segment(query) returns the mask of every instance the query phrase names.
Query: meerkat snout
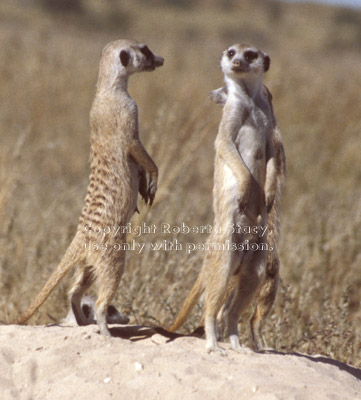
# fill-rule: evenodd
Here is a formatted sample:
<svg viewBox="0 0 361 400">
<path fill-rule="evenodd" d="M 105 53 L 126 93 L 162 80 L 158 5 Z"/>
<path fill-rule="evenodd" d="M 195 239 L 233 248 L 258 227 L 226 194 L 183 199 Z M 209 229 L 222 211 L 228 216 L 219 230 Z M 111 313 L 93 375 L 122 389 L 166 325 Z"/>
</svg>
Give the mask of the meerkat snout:
<svg viewBox="0 0 361 400">
<path fill-rule="evenodd" d="M 147 70 L 152 71 L 156 68 L 162 66 L 164 62 L 164 58 L 163 58 L 152 53 L 152 51 L 145 45 L 141 45 L 140 48 L 141 53 L 145 56 L 146 60 L 145 62 Z"/>
<path fill-rule="evenodd" d="M 164 63 L 164 58 L 163 58 L 159 56 L 158 55 L 155 59 L 155 66 L 158 67 L 163 65 Z"/>
<path fill-rule="evenodd" d="M 163 58 L 159 56 L 154 56 L 154 63 L 155 67 L 159 67 L 163 65 L 164 63 L 164 58 Z"/>
<path fill-rule="evenodd" d="M 145 45 L 141 44 L 137 44 L 126 48 L 124 48 L 120 51 L 119 56 L 122 67 L 130 73 L 134 72 L 147 71 L 153 71 L 164 64 L 164 58 L 156 55 Z"/>
<path fill-rule="evenodd" d="M 248 64 L 246 63 L 241 59 L 237 58 L 232 60 L 232 71 L 237 72 L 246 72 L 250 69 Z"/>
</svg>

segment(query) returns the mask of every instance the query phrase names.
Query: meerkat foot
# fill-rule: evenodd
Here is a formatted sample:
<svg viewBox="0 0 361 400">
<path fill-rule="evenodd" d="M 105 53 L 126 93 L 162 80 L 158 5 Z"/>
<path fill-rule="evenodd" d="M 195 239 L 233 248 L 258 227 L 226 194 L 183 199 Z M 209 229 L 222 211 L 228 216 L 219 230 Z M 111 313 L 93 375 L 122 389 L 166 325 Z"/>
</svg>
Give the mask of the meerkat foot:
<svg viewBox="0 0 361 400">
<path fill-rule="evenodd" d="M 100 330 L 100 334 L 103 336 L 107 337 L 111 337 L 112 336 L 107 326 L 106 325 L 102 325 L 98 323 L 98 326 Z"/>
<path fill-rule="evenodd" d="M 216 346 L 212 346 L 208 347 L 206 345 L 206 352 L 209 354 L 213 352 L 216 353 L 218 353 L 223 356 L 227 356 L 227 354 L 226 350 L 222 348 L 217 344 Z"/>
<path fill-rule="evenodd" d="M 274 348 L 266 346 L 265 348 L 258 350 L 258 351 L 267 353 L 269 353 L 267 352 L 272 353 L 276 351 Z"/>
<path fill-rule="evenodd" d="M 206 346 L 206 351 L 208 354 L 212 352 L 219 353 L 223 356 L 226 356 L 227 354 L 226 350 L 220 347 L 215 339 L 211 338 L 209 339 L 207 339 Z"/>
<path fill-rule="evenodd" d="M 106 313 L 105 311 L 107 308 L 106 304 L 101 306 L 97 306 L 96 309 L 96 316 L 97 324 L 99 328 L 100 332 L 101 335 L 106 336 L 111 336 L 111 335 L 108 328 L 106 320 Z"/>
<path fill-rule="evenodd" d="M 241 345 L 238 341 L 238 344 L 234 345 L 233 346 L 231 342 L 232 351 L 236 352 L 243 355 L 253 353 L 253 351 L 245 346 Z"/>
<path fill-rule="evenodd" d="M 253 339 L 255 351 L 259 352 L 264 351 L 273 351 L 274 349 L 268 346 L 267 345 L 264 339 L 262 334 L 261 333 L 257 335 L 253 335 Z"/>
<path fill-rule="evenodd" d="M 241 344 L 240 343 L 238 335 L 231 334 L 233 335 L 230 335 L 229 339 L 232 349 L 236 351 L 240 351 L 242 348 Z"/>
</svg>

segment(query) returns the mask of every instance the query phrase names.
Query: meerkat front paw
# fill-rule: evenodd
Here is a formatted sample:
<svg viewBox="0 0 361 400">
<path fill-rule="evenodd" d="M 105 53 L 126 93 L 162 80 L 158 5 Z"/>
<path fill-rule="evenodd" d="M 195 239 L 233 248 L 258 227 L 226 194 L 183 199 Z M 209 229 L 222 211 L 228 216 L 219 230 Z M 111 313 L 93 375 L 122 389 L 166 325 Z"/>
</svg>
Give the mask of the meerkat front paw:
<svg viewBox="0 0 361 400">
<path fill-rule="evenodd" d="M 139 173 L 139 192 L 141 196 L 145 203 L 146 205 L 148 202 L 148 197 L 147 180 L 146 173 L 144 169 L 142 168 L 140 168 Z"/>
<path fill-rule="evenodd" d="M 149 202 L 150 207 L 153 203 L 157 189 L 157 179 L 151 176 L 149 181 L 147 195 L 148 193 L 149 201 Z"/>
<path fill-rule="evenodd" d="M 271 191 L 273 192 L 266 193 L 265 197 L 265 201 L 267 212 L 270 212 L 273 206 L 275 198 L 275 192 Z"/>
<path fill-rule="evenodd" d="M 249 198 L 250 194 L 250 182 L 245 182 L 241 187 L 241 189 L 239 195 L 239 200 L 238 198 L 239 204 L 239 209 L 242 213 L 245 210 L 248 203 Z"/>
</svg>

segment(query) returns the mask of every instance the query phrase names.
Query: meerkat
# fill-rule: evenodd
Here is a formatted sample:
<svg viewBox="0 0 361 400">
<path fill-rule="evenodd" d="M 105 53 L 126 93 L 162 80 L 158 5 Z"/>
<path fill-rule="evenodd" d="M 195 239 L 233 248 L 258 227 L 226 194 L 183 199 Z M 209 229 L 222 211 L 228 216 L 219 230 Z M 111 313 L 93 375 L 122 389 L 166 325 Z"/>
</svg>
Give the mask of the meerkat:
<svg viewBox="0 0 361 400">
<path fill-rule="evenodd" d="M 158 168 L 140 141 L 138 130 L 138 112 L 137 105 L 128 92 L 128 78 L 134 73 L 153 71 L 164 64 L 164 59 L 153 54 L 146 45 L 133 40 L 115 40 L 104 47 L 100 62 L 96 93 L 90 112 L 91 142 L 90 171 L 89 185 L 75 235 L 62 260 L 45 285 L 28 309 L 15 320 L 15 324 L 25 324 L 28 320 L 43 303 L 67 272 L 77 265 L 74 284 L 70 291 L 71 305 L 78 326 L 88 323 L 81 306 L 81 299 L 86 290 L 96 281 L 98 285 L 98 296 L 95 306 L 96 320 L 101 334 L 110 336 L 106 319 L 108 307 L 115 294 L 125 267 L 125 252 L 120 245 L 126 243 L 126 234 L 120 229 L 114 234 L 116 228 L 126 226 L 132 216 L 137 209 L 137 195 L 139 191 L 145 202 L 152 205 L 157 190 Z"/>
<path fill-rule="evenodd" d="M 253 341 L 256 350 L 263 350 L 268 348 L 262 334 L 262 323 L 269 313 L 274 302 L 278 286 L 280 264 L 277 249 L 280 231 L 280 222 L 279 213 L 281 191 L 286 179 L 286 163 L 284 147 L 282 141 L 281 135 L 277 126 L 277 122 L 274 114 L 272 100 L 272 95 L 267 87 L 263 84 L 263 93 L 268 102 L 271 109 L 273 130 L 273 144 L 275 155 L 277 174 L 277 182 L 275 198 L 273 205 L 267 213 L 267 225 L 269 234 L 267 238 L 268 245 L 266 274 L 265 279 L 260 287 L 256 297 L 256 305 L 255 310 L 250 322 Z M 228 299 L 218 314 L 219 326 L 219 336 L 223 338 L 227 317 L 227 313 L 235 293 L 235 289 L 238 285 L 237 275 L 228 285 L 226 298 Z M 218 105 L 223 107 L 226 102 L 228 95 L 227 86 L 225 86 L 210 92 L 210 98 Z"/>
<path fill-rule="evenodd" d="M 86 325 L 92 324 L 96 324 L 96 314 L 95 309 L 96 297 L 90 295 L 81 297 L 81 306 L 82 312 L 86 319 Z M 119 324 L 124 325 L 129 323 L 129 318 L 122 313 L 112 304 L 107 307 L 106 318 L 107 324 Z M 69 325 L 76 325 L 77 323 L 72 307 L 71 306 L 65 318 L 61 322 L 61 324 Z"/>
<path fill-rule="evenodd" d="M 205 310 L 204 315 L 207 352 L 215 351 L 224 352 L 217 343 L 217 333 L 216 318 L 221 307 L 226 303 L 226 320 L 230 342 L 233 349 L 240 351 L 238 328 L 238 318 L 258 292 L 260 305 L 253 322 L 255 340 L 261 345 L 259 320 L 268 312 L 269 299 L 274 295 L 277 278 L 273 279 L 263 296 L 261 288 L 267 284 L 267 250 L 262 246 L 267 239 L 256 234 L 233 231 L 229 227 L 240 226 L 266 226 L 268 216 L 276 207 L 275 202 L 279 184 L 278 175 L 281 167 L 277 165 L 276 157 L 279 150 L 279 162 L 283 162 L 282 149 L 276 150 L 275 145 L 277 134 L 275 130 L 275 120 L 268 92 L 264 87 L 262 81 L 264 73 L 268 71 L 270 64 L 269 56 L 256 48 L 243 44 L 236 44 L 224 51 L 221 60 L 221 68 L 225 76 L 226 89 L 221 88 L 211 93 L 211 99 L 224 106 L 220 126 L 215 142 L 215 164 L 213 198 L 214 221 L 212 233 L 208 239 L 209 249 L 205 254 L 201 271 L 190 293 L 186 299 L 174 323 L 168 329 L 174 332 L 182 325 L 201 294 L 205 291 Z M 248 243 L 250 248 L 257 246 L 257 250 L 226 250 L 220 251 L 212 248 L 212 243 L 230 243 L 241 244 Z"/>
</svg>

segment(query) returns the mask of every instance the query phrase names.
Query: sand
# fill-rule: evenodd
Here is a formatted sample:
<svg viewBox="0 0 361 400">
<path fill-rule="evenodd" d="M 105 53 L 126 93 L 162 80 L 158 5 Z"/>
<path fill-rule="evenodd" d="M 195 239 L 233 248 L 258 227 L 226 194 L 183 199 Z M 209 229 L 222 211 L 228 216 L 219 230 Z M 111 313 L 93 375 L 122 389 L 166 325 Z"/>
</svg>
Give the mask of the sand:
<svg viewBox="0 0 361 400">
<path fill-rule="evenodd" d="M 112 327 L 111 331 L 114 336 L 109 338 L 100 336 L 95 325 L 83 327 L 55 326 L 11 326 L 0 326 L 0 399 L 53 400 L 75 399 L 79 400 L 136 399 L 194 400 L 223 399 L 259 399 L 272 400 L 333 399 L 338 400 L 361 399 L 361 370 L 324 356 L 280 353 L 257 353 L 245 347 L 240 354 L 230 349 L 228 344 L 221 345 L 228 350 L 226 357 L 216 353 L 206 354 L 204 340 L 196 337 L 179 337 L 172 340 L 152 329 L 136 326 Z"/>
</svg>

